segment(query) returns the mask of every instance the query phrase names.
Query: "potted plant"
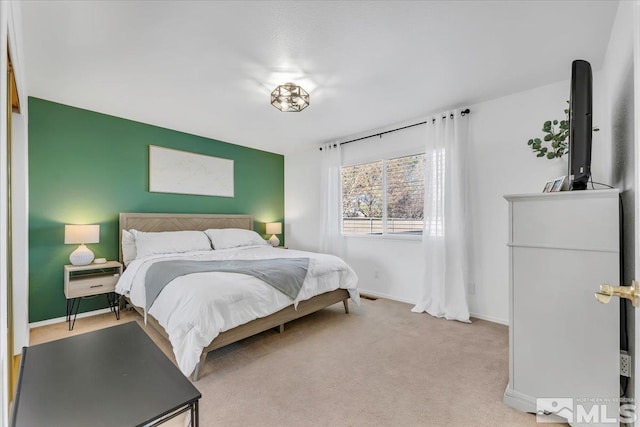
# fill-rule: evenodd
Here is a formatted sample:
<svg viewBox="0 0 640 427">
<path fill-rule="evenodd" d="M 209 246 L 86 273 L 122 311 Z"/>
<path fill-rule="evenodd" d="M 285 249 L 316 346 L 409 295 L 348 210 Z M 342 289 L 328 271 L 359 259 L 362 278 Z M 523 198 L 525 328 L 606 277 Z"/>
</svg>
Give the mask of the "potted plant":
<svg viewBox="0 0 640 427">
<path fill-rule="evenodd" d="M 529 139 L 527 143 L 530 146 L 537 157 L 545 157 L 548 159 L 554 159 L 563 157 L 568 151 L 569 121 L 569 109 L 564 110 L 566 120 L 549 120 L 544 122 L 542 130 L 545 134 L 542 140 L 538 138 Z M 598 132 L 600 128 L 594 127 L 593 131 Z"/>
</svg>

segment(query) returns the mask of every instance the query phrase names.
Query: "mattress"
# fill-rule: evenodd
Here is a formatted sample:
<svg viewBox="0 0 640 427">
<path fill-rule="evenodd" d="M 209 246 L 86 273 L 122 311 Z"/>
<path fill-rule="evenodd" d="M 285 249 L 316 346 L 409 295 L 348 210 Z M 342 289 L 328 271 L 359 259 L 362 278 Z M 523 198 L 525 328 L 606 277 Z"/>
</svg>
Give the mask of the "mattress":
<svg viewBox="0 0 640 427">
<path fill-rule="evenodd" d="M 191 252 L 180 254 L 154 255 L 132 261 L 122 275 L 116 287 L 116 292 L 129 298 L 136 306 L 145 307 L 145 276 L 148 269 L 156 262 L 176 259 L 197 260 L 251 260 L 277 258 L 309 258 L 309 268 L 298 297 L 294 300 L 257 278 L 237 273 L 211 272 L 190 274 L 176 278 L 165 287 L 145 315 L 152 315 L 167 332 L 180 370 L 187 376 L 193 372 L 203 351 L 218 334 L 261 317 L 265 317 L 293 304 L 339 288 L 346 289 L 354 303 L 359 305 L 356 274 L 343 260 L 332 255 L 293 250 L 285 250 L 262 245 L 220 250 Z"/>
</svg>

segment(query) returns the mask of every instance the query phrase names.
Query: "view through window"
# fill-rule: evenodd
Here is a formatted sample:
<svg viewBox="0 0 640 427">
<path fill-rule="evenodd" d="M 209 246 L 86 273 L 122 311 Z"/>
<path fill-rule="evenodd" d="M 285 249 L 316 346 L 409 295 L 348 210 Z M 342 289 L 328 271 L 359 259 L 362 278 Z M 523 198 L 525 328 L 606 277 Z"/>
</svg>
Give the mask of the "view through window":
<svg viewBox="0 0 640 427">
<path fill-rule="evenodd" d="M 424 177 L 425 157 L 423 153 L 408 156 L 342 167 L 342 179 L 343 233 L 353 235 L 380 235 L 384 234 L 403 235 L 421 235 L 423 227 L 424 185 Z"/>
</svg>

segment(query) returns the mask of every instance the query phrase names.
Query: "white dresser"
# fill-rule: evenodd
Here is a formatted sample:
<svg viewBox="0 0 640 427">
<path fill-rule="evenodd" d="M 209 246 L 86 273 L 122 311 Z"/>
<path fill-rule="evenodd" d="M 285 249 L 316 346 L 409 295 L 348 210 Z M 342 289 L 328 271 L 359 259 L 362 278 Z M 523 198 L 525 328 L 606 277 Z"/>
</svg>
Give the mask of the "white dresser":
<svg viewBox="0 0 640 427">
<path fill-rule="evenodd" d="M 525 412 L 536 412 L 536 398 L 619 398 L 619 304 L 617 298 L 605 305 L 598 303 L 593 295 L 601 284 L 619 285 L 620 254 L 619 249 L 619 192 L 615 190 L 588 190 L 582 191 L 504 196 L 509 203 L 510 313 L 510 359 L 509 383 L 504 395 L 504 403 Z M 617 407 L 615 401 L 610 406 L 608 415 L 617 417 Z"/>
</svg>

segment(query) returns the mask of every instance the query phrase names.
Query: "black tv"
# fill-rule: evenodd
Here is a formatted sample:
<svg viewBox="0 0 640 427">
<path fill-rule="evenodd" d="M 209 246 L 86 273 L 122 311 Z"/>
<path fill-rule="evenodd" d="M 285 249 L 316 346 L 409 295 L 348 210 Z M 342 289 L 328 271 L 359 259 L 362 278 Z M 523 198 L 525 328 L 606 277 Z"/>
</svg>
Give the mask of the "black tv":
<svg viewBox="0 0 640 427">
<path fill-rule="evenodd" d="M 568 170 L 570 190 L 586 190 L 591 174 L 592 128 L 592 70 L 589 62 L 582 60 L 574 60 L 572 64 L 569 118 L 569 152 Z"/>
</svg>

